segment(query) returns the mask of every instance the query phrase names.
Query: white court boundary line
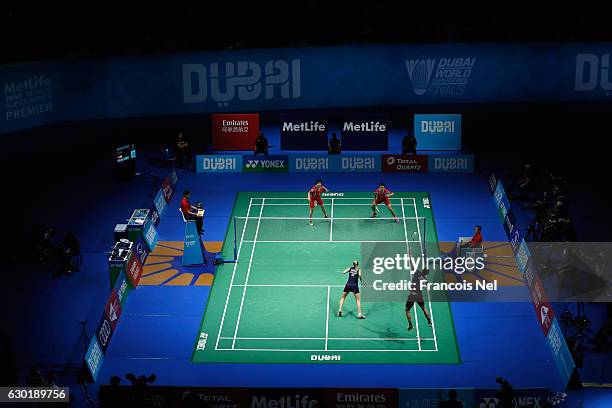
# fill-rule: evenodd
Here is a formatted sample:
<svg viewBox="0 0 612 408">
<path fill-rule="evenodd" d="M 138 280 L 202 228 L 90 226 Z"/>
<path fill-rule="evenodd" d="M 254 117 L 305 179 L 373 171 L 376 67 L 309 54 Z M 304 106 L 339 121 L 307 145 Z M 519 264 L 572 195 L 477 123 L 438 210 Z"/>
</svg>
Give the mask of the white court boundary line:
<svg viewBox="0 0 612 408">
<path fill-rule="evenodd" d="M 431 298 L 429 288 L 427 288 L 428 301 L 428 305 L 430 310 L 430 315 L 432 326 L 432 332 L 434 340 L 435 347 L 435 351 L 438 351 L 437 337 L 436 335 L 434 319 L 433 310 L 431 303 Z M 427 237 L 421 237 L 420 226 L 418 222 L 418 209 L 416 204 L 416 200 L 414 200 L 413 203 L 415 211 L 415 215 L 417 218 L 417 229 L 419 236 L 419 243 L 421 240 L 425 241 Z M 421 242 L 421 257 L 425 256 L 423 245 Z M 415 308 L 415 315 L 417 311 Z M 433 213 L 432 218 L 433 220 Z"/>
<path fill-rule="evenodd" d="M 232 289 L 235 276 L 236 269 L 238 264 L 238 260 L 241 251 L 245 233 L 248 221 L 244 223 L 244 224 L 238 249 L 236 256 L 237 258 L 233 268 L 232 275 L 230 282 L 230 287 L 228 288 L 228 292 L 218 333 L 218 335 L 215 346 L 215 350 L 218 350 L 219 341 L 221 336 L 228 305 L 230 296 Z M 249 216 L 253 199 L 251 197 L 247 211 L 247 217 Z"/>
<path fill-rule="evenodd" d="M 414 341 L 418 339 L 416 337 L 404 338 L 362 338 L 326 337 L 237 337 L 236 340 L 327 340 L 336 340 L 359 341 Z M 232 337 L 221 337 L 221 339 L 226 340 L 234 339 Z M 433 341 L 433 338 L 421 338 L 421 340 L 426 340 Z"/>
<path fill-rule="evenodd" d="M 248 287 L 248 284 L 252 262 L 256 245 L 257 237 L 259 231 L 261 220 L 261 216 L 263 212 L 265 205 L 265 198 L 264 198 L 261 206 L 258 220 L 249 261 L 245 283 L 243 288 L 243 292 L 242 296 L 237 320 L 234 335 L 234 339 L 232 343 L 232 350 L 235 346 L 236 338 L 240 323 L 244 302 L 246 295 L 246 291 Z"/>
<path fill-rule="evenodd" d="M 331 201 L 331 205 L 330 224 L 330 236 L 329 241 L 332 242 L 333 242 L 333 229 L 334 211 L 334 198 L 332 198 Z"/>
<path fill-rule="evenodd" d="M 406 243 L 406 248 L 408 256 L 411 256 L 410 246 L 408 242 L 407 226 L 406 223 L 404 203 L 403 198 L 401 198 L 402 215 L 403 221 L 404 232 Z M 419 326 L 418 313 L 418 308 L 414 308 L 415 312 L 415 322 L 416 330 L 417 344 L 420 352 L 422 348 L 420 338 Z M 418 218 L 417 220 L 417 227 L 418 225 Z"/>
<path fill-rule="evenodd" d="M 330 299 L 330 288 L 328 285 L 327 289 L 326 312 L 326 323 L 325 344 L 325 348 L 326 352 L 328 350 L 329 324 L 329 317 L 330 303 L 329 305 Z"/>
<path fill-rule="evenodd" d="M 419 241 L 362 241 L 331 241 L 331 230 L 330 234 L 330 241 L 256 241 L 261 220 L 263 211 L 265 205 L 308 205 L 308 203 L 302 204 L 285 204 L 265 203 L 266 199 L 271 200 L 286 200 L 295 198 L 281 198 L 251 197 L 246 217 L 233 217 L 247 220 L 244 225 L 236 257 L 239 258 L 243 242 L 253 243 L 245 284 L 233 284 L 238 262 L 238 258 L 234 266 L 218 334 L 215 347 L 215 351 L 240 351 L 301 352 L 431 352 L 438 351 L 435 330 L 433 323 L 433 312 L 430 298 L 429 302 L 434 338 L 422 338 L 417 334 L 417 338 L 328 338 L 330 287 L 344 287 L 340 285 L 248 285 L 249 276 L 256 243 L 268 242 L 281 243 L 328 242 L 370 242 L 374 243 L 395 242 L 404 242 L 408 243 L 419 242 L 423 251 L 422 247 L 418 213 L 416 205 L 416 199 L 412 197 L 406 198 L 390 198 L 394 200 L 400 200 L 404 216 L 404 199 L 412 200 L 415 210 L 415 217 L 403 217 L 404 227 L 407 219 L 416 219 L 419 236 Z M 255 287 L 327 287 L 328 294 L 327 303 L 326 338 L 245 338 L 237 336 L 246 290 L 248 286 Z M 382 350 L 344 349 L 328 349 L 328 340 L 378 341 L 412 341 L 416 340 L 420 350 Z M 277 339 L 288 340 L 325 340 L 325 349 L 271 349 L 235 348 L 235 341 L 242 340 L 273 340 Z M 235 330 L 233 337 L 221 337 L 223 327 L 230 295 L 233 287 L 243 287 L 243 293 Z M 243 240 L 249 218 L 258 219 L 254 240 Z M 435 344 L 435 350 L 421 349 L 421 341 L 429 341 L 433 340 Z M 218 348 L 220 339 L 227 340 L 232 338 L 232 348 Z M 249 217 L 252 206 L 261 205 L 259 217 Z M 372 200 L 369 198 L 330 197 L 332 201 L 332 213 L 335 199 L 358 200 Z M 346 203 L 337 203 L 334 205 L 371 205 L 368 203 L 364 204 Z M 262 203 L 253 203 L 253 200 L 262 200 Z M 285 220 L 288 217 L 273 217 Z M 370 219 L 368 218 L 345 218 L 349 219 Z M 405 236 L 407 239 L 407 232 L 405 228 Z"/>
</svg>

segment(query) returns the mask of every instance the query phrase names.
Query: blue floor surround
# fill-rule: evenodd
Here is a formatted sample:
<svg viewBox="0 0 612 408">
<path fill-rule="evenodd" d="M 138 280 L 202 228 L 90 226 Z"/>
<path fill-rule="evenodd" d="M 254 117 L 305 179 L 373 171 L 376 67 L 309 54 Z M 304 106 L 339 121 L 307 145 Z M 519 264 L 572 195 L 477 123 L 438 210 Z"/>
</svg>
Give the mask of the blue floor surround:
<svg viewBox="0 0 612 408">
<path fill-rule="evenodd" d="M 539 328 L 530 303 L 490 303 L 486 305 L 470 303 L 453 303 L 452 308 L 462 361 L 461 365 L 427 365 L 418 367 L 370 365 L 351 366 L 351 376 L 346 376 L 346 367 L 330 365 L 284 365 L 276 366 L 254 365 L 217 365 L 191 364 L 190 357 L 209 291 L 200 287 L 141 287 L 131 295 L 108 351 L 100 377 L 103 384 L 113 375 L 124 375 L 128 372 L 156 374 L 160 385 L 239 386 L 278 386 L 423 387 L 451 386 L 462 387 L 495 387 L 495 377 L 503 376 L 517 387 L 545 386 L 555 390 L 561 388 L 546 342 Z M 192 193 L 192 201 L 202 200 L 207 210 L 205 240 L 223 240 L 236 191 L 288 191 L 305 190 L 318 175 L 332 191 L 371 191 L 382 180 L 394 191 L 430 191 L 439 237 L 441 241 L 454 241 L 457 236 L 470 234 L 475 224 L 482 224 L 486 241 L 504 241 L 505 237 L 484 177 L 476 174 L 274 174 L 240 174 L 206 175 L 181 172 L 178 190 L 189 189 Z M 177 210 L 180 198 L 178 193 L 174 199 L 159 228 L 160 240 L 181 241 L 183 232 L 183 223 Z M 411 370 L 418 370 L 419 375 L 410 375 Z"/>
<path fill-rule="evenodd" d="M 451 303 L 462 363 L 458 365 L 433 365 L 405 366 L 359 365 L 348 367 L 336 365 L 220 365 L 192 364 L 190 359 L 210 288 L 199 286 L 177 287 L 141 287 L 131 293 L 108 350 L 98 383 L 106 385 L 113 374 L 124 377 L 126 373 L 157 374 L 156 385 L 341 387 L 495 387 L 495 377 L 504 376 L 516 387 L 546 386 L 553 390 L 561 389 L 555 365 L 530 303 Z M 114 224 L 124 222 L 134 208 L 149 206 L 153 198 L 153 176 L 165 176 L 169 170 L 143 161 L 138 165 L 142 175 L 129 182 L 119 182 L 82 175 L 89 188 L 78 192 L 78 200 L 87 205 L 88 217 L 76 218 L 70 206 L 45 217 L 49 224 L 57 225 L 60 233 L 72 229 L 81 240 L 84 262 L 81 271 L 70 276 L 52 279 L 46 271 L 29 270 L 8 276 L 9 286 L 15 288 L 5 298 L 18 313 L 6 313 L 5 326 L 15 328 L 12 334 L 20 378 L 24 377 L 29 365 L 80 366 L 83 353 L 79 343 L 79 321 L 86 321 L 89 337 L 96 327 L 109 292 L 108 281 L 107 253 L 113 241 L 112 234 Z M 160 240 L 182 241 L 184 225 L 178 212 L 180 193 L 184 188 L 192 191 L 192 201 L 203 201 L 207 210 L 205 241 L 223 241 L 236 191 L 305 191 L 316 177 L 321 177 L 332 191 L 371 191 L 382 180 L 394 191 L 430 191 L 438 234 L 441 241 L 453 241 L 460 235 L 469 235 L 476 223 L 482 225 L 484 238 L 489 241 L 505 241 L 505 234 L 488 189 L 486 176 L 477 174 L 242 174 L 203 175 L 181 170 L 178 191 L 159 225 Z M 606 393 L 597 391 L 587 398 L 581 394 L 572 396 L 586 401 L 591 397 L 596 407 Z M 46 205 L 42 193 L 41 206 Z"/>
</svg>

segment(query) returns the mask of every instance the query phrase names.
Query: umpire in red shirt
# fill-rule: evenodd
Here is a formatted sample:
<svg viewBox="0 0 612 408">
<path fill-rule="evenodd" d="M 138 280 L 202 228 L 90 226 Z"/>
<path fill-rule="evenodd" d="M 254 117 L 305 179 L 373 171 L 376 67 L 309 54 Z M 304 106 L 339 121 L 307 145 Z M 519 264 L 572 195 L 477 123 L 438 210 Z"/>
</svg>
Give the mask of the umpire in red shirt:
<svg viewBox="0 0 612 408">
<path fill-rule="evenodd" d="M 190 196 L 190 190 L 185 190 L 183 194 L 183 198 L 182 199 L 180 208 L 186 220 L 195 220 L 197 228 L 198 234 L 202 236 L 203 230 L 203 216 L 198 216 L 198 209 L 190 204 L 189 200 Z"/>
</svg>

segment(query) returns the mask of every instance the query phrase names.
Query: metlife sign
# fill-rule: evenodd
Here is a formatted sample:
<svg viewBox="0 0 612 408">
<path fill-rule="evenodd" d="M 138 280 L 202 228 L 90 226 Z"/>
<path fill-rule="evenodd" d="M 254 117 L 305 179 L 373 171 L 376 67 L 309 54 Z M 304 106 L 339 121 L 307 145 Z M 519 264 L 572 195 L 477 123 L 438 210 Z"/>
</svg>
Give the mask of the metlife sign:
<svg viewBox="0 0 612 408">
<path fill-rule="evenodd" d="M 363 114 L 354 114 L 343 120 L 341 127 L 342 147 L 344 151 L 377 150 L 384 151 L 388 150 L 388 134 L 391 127 L 391 122 L 389 116 L 385 114 Z"/>
<path fill-rule="evenodd" d="M 327 147 L 328 127 L 328 122 L 323 118 L 305 114 L 281 114 L 280 130 L 281 150 L 321 150 Z"/>
<path fill-rule="evenodd" d="M 474 172 L 474 155 L 430 155 L 428 168 L 429 172 L 451 172 L 455 173 L 460 172 Z"/>
<path fill-rule="evenodd" d="M 250 172 L 289 172 L 289 159 L 287 155 L 269 155 L 267 156 L 247 156 L 243 157 L 243 172 L 247 173 Z"/>
<path fill-rule="evenodd" d="M 196 172 L 208 173 L 221 172 L 241 172 L 243 169 L 243 155 L 198 155 L 196 158 Z"/>
<path fill-rule="evenodd" d="M 461 115 L 457 114 L 414 114 L 414 135 L 417 140 L 419 150 L 461 150 Z"/>
</svg>

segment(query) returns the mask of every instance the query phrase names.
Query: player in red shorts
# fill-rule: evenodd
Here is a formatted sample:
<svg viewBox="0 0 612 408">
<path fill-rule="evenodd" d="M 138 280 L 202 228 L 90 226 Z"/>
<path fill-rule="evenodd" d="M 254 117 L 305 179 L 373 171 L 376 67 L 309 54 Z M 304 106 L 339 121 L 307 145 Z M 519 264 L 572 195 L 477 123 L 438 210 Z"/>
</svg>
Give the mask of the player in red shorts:
<svg viewBox="0 0 612 408">
<path fill-rule="evenodd" d="M 328 218 L 327 212 L 320 194 L 329 190 L 326 187 L 322 185 L 322 181 L 323 180 L 319 179 L 315 181 L 315 185 L 308 191 L 308 197 L 310 205 L 309 214 L 309 225 L 313 226 L 312 217 L 314 207 L 315 203 L 319 205 L 322 211 L 325 218 Z"/>
<path fill-rule="evenodd" d="M 383 203 L 385 204 L 393 216 L 397 224 L 399 221 L 390 203 L 389 198 L 393 196 L 394 193 L 387 189 L 386 190 L 385 184 L 381 182 L 378 187 L 374 192 L 374 198 L 371 205 L 372 207 L 372 218 L 376 218 L 378 211 L 377 205 Z"/>
</svg>

